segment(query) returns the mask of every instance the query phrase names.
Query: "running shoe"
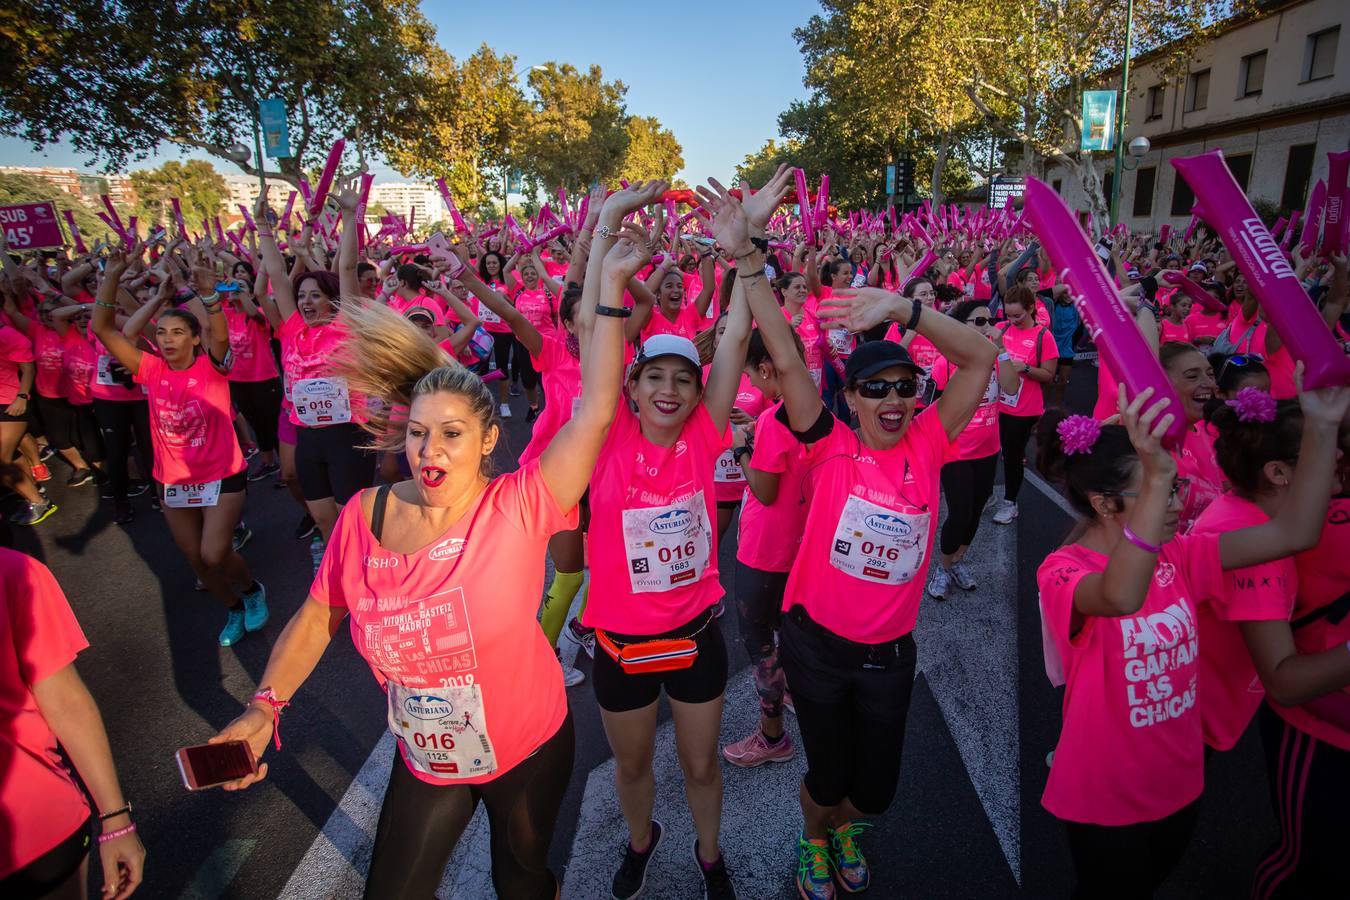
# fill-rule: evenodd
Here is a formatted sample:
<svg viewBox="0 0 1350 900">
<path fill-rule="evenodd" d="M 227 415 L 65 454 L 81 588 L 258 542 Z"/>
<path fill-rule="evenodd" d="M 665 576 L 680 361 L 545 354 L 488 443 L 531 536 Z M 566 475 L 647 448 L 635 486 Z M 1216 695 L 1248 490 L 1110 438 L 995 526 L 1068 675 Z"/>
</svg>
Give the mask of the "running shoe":
<svg viewBox="0 0 1350 900">
<path fill-rule="evenodd" d="M 951 576 L 962 590 L 969 591 L 977 589 L 978 583 L 970 566 L 965 560 L 961 560 L 954 563 L 950 572 Z"/>
<path fill-rule="evenodd" d="M 227 621 L 218 638 L 220 646 L 229 647 L 239 642 L 244 636 L 246 631 L 245 624 L 245 613 L 244 608 L 227 610 Z"/>
<path fill-rule="evenodd" d="M 507 419 L 512 417 L 512 411 L 508 403 L 502 402 L 499 407 L 499 414 L 502 419 Z"/>
<path fill-rule="evenodd" d="M 114 524 L 121 526 L 129 524 L 134 518 L 134 512 L 129 503 L 122 503 L 114 506 L 113 520 Z"/>
<path fill-rule="evenodd" d="M 725 602 L 723 600 L 719 600 L 713 611 L 714 618 L 720 618 L 725 614 L 726 610 Z"/>
<path fill-rule="evenodd" d="M 261 630 L 266 624 L 269 619 L 269 611 L 266 599 L 266 588 L 259 582 L 255 581 L 256 589 L 244 594 L 243 598 L 244 608 L 244 625 L 247 632 L 254 632 Z"/>
<path fill-rule="evenodd" d="M 295 530 L 294 536 L 296 540 L 303 540 L 310 537 L 316 533 L 316 523 L 309 514 L 305 514 Z"/>
<path fill-rule="evenodd" d="M 249 461 L 257 455 L 259 451 L 258 446 L 253 443 L 248 443 L 241 448 L 246 462 Z"/>
<path fill-rule="evenodd" d="M 642 854 L 633 849 L 630 842 L 626 842 L 623 849 L 624 857 L 619 869 L 614 876 L 612 884 L 612 900 L 631 900 L 641 894 L 645 885 L 647 867 L 661 840 L 663 830 L 659 821 L 653 820 L 651 824 L 651 834 L 649 846 Z"/>
<path fill-rule="evenodd" d="M 863 855 L 855 840 L 862 830 L 870 826 L 866 823 L 846 823 L 838 829 L 829 829 L 830 845 L 829 860 L 840 888 L 849 893 L 857 893 L 867 889 L 870 882 L 870 871 Z"/>
<path fill-rule="evenodd" d="M 568 623 L 566 633 L 569 639 L 576 643 L 593 659 L 595 655 L 595 632 L 593 628 L 584 627 L 574 616 Z"/>
<path fill-rule="evenodd" d="M 778 742 L 770 744 L 760 728 L 756 727 L 754 731 L 746 737 L 723 748 L 721 753 L 728 763 L 745 768 L 752 768 L 768 763 L 780 763 L 788 761 L 794 756 L 795 750 L 791 737 L 785 732 Z"/>
<path fill-rule="evenodd" d="M 138 497 L 143 495 L 151 489 L 151 482 L 144 480 L 134 480 L 129 483 L 127 493 L 128 497 Z"/>
<path fill-rule="evenodd" d="M 532 423 L 537 420 L 541 412 L 541 408 L 537 406 L 532 406 L 528 408 L 525 419 L 526 423 Z"/>
<path fill-rule="evenodd" d="M 56 449 L 48 443 L 41 445 L 39 452 L 39 460 L 44 463 L 57 453 Z"/>
<path fill-rule="evenodd" d="M 932 566 L 931 573 L 927 587 L 927 592 L 933 599 L 941 601 L 946 599 L 951 587 L 951 573 L 940 565 Z"/>
<path fill-rule="evenodd" d="M 803 837 L 799 839 L 798 869 L 795 880 L 799 895 L 804 900 L 835 900 L 835 888 L 830 869 L 830 849 L 825 840 L 808 840 Z"/>
<path fill-rule="evenodd" d="M 242 549 L 253 537 L 253 533 L 243 520 L 235 527 L 233 534 L 232 543 L 233 548 L 236 552 Z"/>
<path fill-rule="evenodd" d="M 555 648 L 555 653 L 557 656 L 562 672 L 565 687 L 569 688 L 581 684 L 585 679 L 585 674 L 561 658 L 560 651 Z"/>
<path fill-rule="evenodd" d="M 48 482 L 51 478 L 51 473 L 49 467 L 44 463 L 40 463 L 32 467 L 32 476 L 36 482 Z"/>
<path fill-rule="evenodd" d="M 48 500 L 38 504 L 28 504 L 27 509 L 21 512 L 11 520 L 16 524 L 34 526 L 44 521 L 57 511 L 59 507 L 53 502 Z"/>
<path fill-rule="evenodd" d="M 263 463 L 254 471 L 247 476 L 247 481 L 251 482 L 255 482 L 263 480 L 268 477 L 276 475 L 280 471 L 279 463 Z"/>
<path fill-rule="evenodd" d="M 712 866 L 705 866 L 698 854 L 698 841 L 696 837 L 693 848 L 695 861 L 704 879 L 704 899 L 709 900 L 736 900 L 737 895 L 723 856 L 720 852 L 718 858 Z"/>
<path fill-rule="evenodd" d="M 1015 502 L 1003 500 L 999 502 L 999 505 L 992 517 L 992 522 L 1003 525 L 1011 524 L 1018 516 L 1018 508 Z"/>
<path fill-rule="evenodd" d="M 94 473 L 89 467 L 84 467 L 76 470 L 72 473 L 67 482 L 67 487 L 77 487 L 82 486 L 94 480 Z"/>
</svg>

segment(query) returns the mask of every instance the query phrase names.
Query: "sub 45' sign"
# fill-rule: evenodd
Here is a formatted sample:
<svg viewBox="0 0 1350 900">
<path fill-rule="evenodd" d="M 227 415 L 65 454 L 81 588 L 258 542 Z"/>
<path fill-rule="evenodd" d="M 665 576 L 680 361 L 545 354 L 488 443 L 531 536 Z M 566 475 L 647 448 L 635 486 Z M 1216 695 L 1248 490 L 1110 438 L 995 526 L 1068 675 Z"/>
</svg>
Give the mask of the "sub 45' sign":
<svg viewBox="0 0 1350 900">
<path fill-rule="evenodd" d="M 3 230 L 9 250 L 26 250 L 64 247 L 65 241 L 58 221 L 55 202 L 39 202 L 35 203 L 0 206 L 0 226 Z"/>
</svg>

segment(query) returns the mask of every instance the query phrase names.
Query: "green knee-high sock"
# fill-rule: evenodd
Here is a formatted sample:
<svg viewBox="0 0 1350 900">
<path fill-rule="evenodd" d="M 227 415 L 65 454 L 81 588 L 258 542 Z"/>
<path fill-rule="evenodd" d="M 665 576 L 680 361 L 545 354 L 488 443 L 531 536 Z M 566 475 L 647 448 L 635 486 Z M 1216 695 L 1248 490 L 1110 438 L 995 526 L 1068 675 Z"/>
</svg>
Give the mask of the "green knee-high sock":
<svg viewBox="0 0 1350 900">
<path fill-rule="evenodd" d="M 540 618 L 541 627 L 551 644 L 556 646 L 573 600 L 584 581 L 584 572 L 569 573 L 556 571 L 543 603 Z"/>
</svg>

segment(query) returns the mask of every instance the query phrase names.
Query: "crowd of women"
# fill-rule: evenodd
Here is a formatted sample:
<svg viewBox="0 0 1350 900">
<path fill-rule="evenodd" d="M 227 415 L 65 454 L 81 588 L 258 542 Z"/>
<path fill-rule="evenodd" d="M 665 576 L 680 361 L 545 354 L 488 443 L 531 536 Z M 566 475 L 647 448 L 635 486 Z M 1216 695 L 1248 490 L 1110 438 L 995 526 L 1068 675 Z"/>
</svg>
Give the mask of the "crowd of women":
<svg viewBox="0 0 1350 900">
<path fill-rule="evenodd" d="M 213 740 L 246 740 L 260 760 L 343 621 L 387 697 L 389 727 L 398 740 L 368 872 L 366 897 L 430 896 L 480 800 L 490 821 L 492 881 L 501 898 L 555 898 L 561 889 L 546 860 L 574 759 L 568 688 L 584 678 L 557 654 L 563 632 L 586 647 L 627 833 L 614 860 L 613 898 L 638 897 L 664 830 L 652 816 L 658 698 L 667 695 L 695 842 L 689 852 L 711 899 L 737 895 L 719 840 L 725 761 L 741 768 L 783 761 L 797 753 L 783 716 L 794 713 L 806 762 L 794 889 L 810 900 L 903 881 L 863 853 L 861 831 L 895 801 L 916 659 L 915 624 L 924 593 L 941 602 L 978 588 L 970 556 L 987 507 L 996 526 L 1014 523 L 1032 436 L 1040 474 L 1060 485 L 1081 521 L 1038 569 L 1047 674 L 1064 687 L 1063 724 L 1042 803 L 1066 828 L 1079 897 L 1151 897 L 1191 843 L 1208 755 L 1227 751 L 1258 717 L 1281 842 L 1253 866 L 1254 896 L 1347 896 L 1340 815 L 1350 797 L 1350 534 L 1343 455 L 1350 387 L 1301 390 L 1301 371 L 1217 239 L 1121 235 L 1101 245 L 1120 292 L 1181 402 L 1128 392 L 1102 364 L 1093 415 L 1068 415 L 1064 392 L 1086 334 L 1067 286 L 1025 230 L 1000 242 L 957 230 L 931 249 L 883 232 L 823 230 L 814 240 L 768 230 L 794 173 L 784 168 L 758 191 L 699 188 L 698 224 L 668 227 L 660 182 L 594 191 L 573 236 L 521 250 L 505 229 L 466 229 L 399 252 L 362 236 L 354 191 L 340 191 L 341 236 L 326 248 L 311 220 L 289 234 L 261 195 L 246 246 L 175 238 L 52 263 L 6 255 L 0 328 L 0 478 L 23 502 L 15 521 L 37 526 L 57 510 L 44 489 L 52 453 L 68 464 L 72 489 L 92 479 L 104 486 L 119 525 L 132 521 L 130 498 L 148 489 L 200 585 L 226 607 L 219 645 L 231 646 L 269 621 L 267 595 L 239 551 L 247 485 L 273 478 L 315 532 L 313 587 L 279 636 L 249 707 Z M 95 816 L 107 898 L 128 896 L 141 879 L 144 856 L 94 708 L 71 665 L 85 642 L 58 585 L 37 562 L 0 552 L 3 740 L 17 745 L 24 772 L 0 781 L 0 809 L 21 825 L 0 843 L 0 896 L 78 896 Z M 718 748 L 728 668 L 718 547 L 736 523 L 733 611 L 752 666 L 760 712 L 743 739 Z M 1337 335 L 1346 340 L 1347 260 L 1294 255 L 1299 277 Z M 525 391 L 533 436 L 510 473 L 491 465 L 516 386 Z M 58 739 L 90 792 L 86 799 L 55 754 Z M 1193 311 L 1178 272 L 1212 301 Z M 267 776 L 265 764 L 225 790 L 241 790 Z M 1173 448 L 1163 437 L 1183 418 L 1186 437 Z"/>
</svg>

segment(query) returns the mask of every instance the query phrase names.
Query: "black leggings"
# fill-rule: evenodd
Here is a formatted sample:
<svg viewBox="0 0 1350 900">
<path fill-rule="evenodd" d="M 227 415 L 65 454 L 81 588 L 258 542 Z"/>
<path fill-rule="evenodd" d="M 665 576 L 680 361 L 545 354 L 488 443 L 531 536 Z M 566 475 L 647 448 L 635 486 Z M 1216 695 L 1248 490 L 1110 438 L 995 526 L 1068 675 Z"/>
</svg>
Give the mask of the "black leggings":
<svg viewBox="0 0 1350 900">
<path fill-rule="evenodd" d="M 941 476 L 942 491 L 947 503 L 948 513 L 940 533 L 940 553 L 950 556 L 961 547 L 972 544 L 978 530 L 984 507 L 992 494 L 997 467 L 998 453 L 986 457 L 952 461 L 942 467 Z"/>
<path fill-rule="evenodd" d="M 513 353 L 513 348 L 517 343 L 513 333 L 491 333 L 494 344 L 494 365 L 509 379 L 515 379 L 520 360 Z"/>
<path fill-rule="evenodd" d="M 1026 446 L 1040 416 L 1019 416 L 1000 411 L 999 416 L 999 433 L 1004 464 L 1005 498 L 1015 503 L 1024 480 Z"/>
<path fill-rule="evenodd" d="M 1198 819 L 1199 800 L 1160 820 L 1120 826 L 1108 826 L 1064 821 L 1076 876 L 1076 884 L 1072 896 L 1076 900 L 1149 900 L 1183 855 L 1190 841 Z"/>
<path fill-rule="evenodd" d="M 745 648 L 754 668 L 754 679 L 762 714 L 768 718 L 782 717 L 786 681 L 779 658 L 776 636 L 781 618 L 781 610 L 788 574 L 755 569 L 738 560 L 735 564 L 734 583 L 740 633 Z"/>
<path fill-rule="evenodd" d="M 522 386 L 528 390 L 533 389 L 540 384 L 540 376 L 534 366 L 533 362 L 528 353 L 518 339 L 514 339 L 513 350 L 512 350 L 515 372 Z"/>
<path fill-rule="evenodd" d="M 455 846 L 472 817 L 480 799 L 485 803 L 491 835 L 492 880 L 498 897 L 513 900 L 554 900 L 558 884 L 547 865 L 548 851 L 573 766 L 574 740 L 572 717 L 570 713 L 556 733 L 531 756 L 494 781 L 475 785 L 432 785 L 416 778 L 396 751 L 391 776 L 381 811 L 364 896 L 368 900 L 398 897 L 434 897 Z"/>
<path fill-rule="evenodd" d="M 1259 712 L 1259 723 L 1265 751 L 1270 791 L 1280 828 L 1280 841 L 1256 867 L 1251 895 L 1254 900 L 1275 898 L 1350 897 L 1350 872 L 1345 865 L 1345 809 L 1350 797 L 1350 752 L 1317 739 L 1287 723 L 1265 703 Z"/>
<path fill-rule="evenodd" d="M 282 396 L 280 379 L 274 378 L 261 381 L 229 381 L 229 388 L 232 402 L 237 411 L 242 414 L 255 434 L 259 451 L 274 452 L 278 447 L 278 424 Z"/>
<path fill-rule="evenodd" d="M 35 396 L 35 403 L 30 404 L 30 421 L 29 430 L 36 435 L 45 435 L 52 449 L 61 450 L 71 449 L 76 446 L 77 432 L 77 422 L 74 408 L 67 399 L 56 397 L 47 397 L 39 394 Z"/>
<path fill-rule="evenodd" d="M 127 465 L 133 433 L 138 453 L 138 460 L 143 476 L 148 478 L 153 470 L 153 448 L 150 431 L 148 402 L 144 400 L 119 401 L 94 398 L 93 407 L 107 452 L 108 461 L 107 470 L 111 480 L 115 503 L 126 503 L 129 480 Z"/>
</svg>

